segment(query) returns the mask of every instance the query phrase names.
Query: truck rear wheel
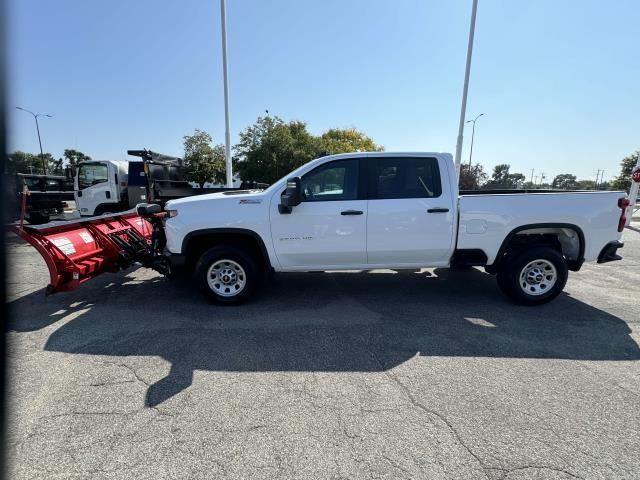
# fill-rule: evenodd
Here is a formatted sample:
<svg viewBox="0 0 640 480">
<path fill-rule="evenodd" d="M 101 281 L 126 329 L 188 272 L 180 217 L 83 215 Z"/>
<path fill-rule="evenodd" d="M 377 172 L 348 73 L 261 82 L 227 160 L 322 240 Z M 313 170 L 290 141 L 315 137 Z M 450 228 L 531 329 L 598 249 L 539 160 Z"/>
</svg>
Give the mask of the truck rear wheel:
<svg viewBox="0 0 640 480">
<path fill-rule="evenodd" d="M 254 293 L 259 280 L 256 263 L 252 256 L 243 250 L 235 247 L 227 246 L 216 246 L 205 252 L 196 264 L 195 277 L 201 289 L 208 298 L 221 305 L 233 305 L 246 302 Z"/>
<path fill-rule="evenodd" d="M 546 247 L 535 247 L 515 254 L 513 258 L 509 258 L 498 268 L 497 275 L 498 285 L 502 292 L 516 303 L 528 305 L 537 305 L 549 302 L 561 293 L 565 286 L 568 276 L 568 270 L 566 261 L 560 252 L 554 249 Z"/>
</svg>

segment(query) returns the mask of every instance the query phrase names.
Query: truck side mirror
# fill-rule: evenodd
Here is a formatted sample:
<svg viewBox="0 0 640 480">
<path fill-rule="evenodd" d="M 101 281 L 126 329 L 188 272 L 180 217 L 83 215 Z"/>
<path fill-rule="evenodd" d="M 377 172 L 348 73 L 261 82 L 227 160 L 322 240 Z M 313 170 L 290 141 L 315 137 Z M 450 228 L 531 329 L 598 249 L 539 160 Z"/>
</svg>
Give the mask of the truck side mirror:
<svg viewBox="0 0 640 480">
<path fill-rule="evenodd" d="M 287 186 L 281 197 L 281 202 L 278 207 L 280 213 L 285 214 L 291 213 L 293 207 L 299 205 L 301 202 L 301 181 L 300 177 L 294 177 L 287 179 Z"/>
<path fill-rule="evenodd" d="M 139 216 L 143 217 L 147 217 L 161 212 L 162 210 L 161 206 L 157 204 L 140 203 L 136 205 L 136 211 Z"/>
</svg>

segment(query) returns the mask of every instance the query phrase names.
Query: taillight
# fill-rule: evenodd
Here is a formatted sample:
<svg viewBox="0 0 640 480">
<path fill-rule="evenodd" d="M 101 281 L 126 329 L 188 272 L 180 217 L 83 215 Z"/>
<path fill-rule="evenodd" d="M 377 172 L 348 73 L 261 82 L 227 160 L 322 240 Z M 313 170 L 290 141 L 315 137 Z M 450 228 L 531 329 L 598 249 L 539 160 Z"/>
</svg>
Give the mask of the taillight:
<svg viewBox="0 0 640 480">
<path fill-rule="evenodd" d="M 618 199 L 618 206 L 621 210 L 621 212 L 618 227 L 618 232 L 623 232 L 627 219 L 627 209 L 630 205 L 630 201 L 627 197 L 623 197 Z"/>
</svg>

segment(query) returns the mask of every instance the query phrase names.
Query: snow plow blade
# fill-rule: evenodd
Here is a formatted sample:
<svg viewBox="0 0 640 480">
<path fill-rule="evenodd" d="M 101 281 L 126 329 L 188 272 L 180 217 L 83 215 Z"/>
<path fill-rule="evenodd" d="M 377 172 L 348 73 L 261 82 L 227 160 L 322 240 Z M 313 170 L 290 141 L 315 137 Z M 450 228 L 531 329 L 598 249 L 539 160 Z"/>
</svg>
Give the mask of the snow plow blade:
<svg viewBox="0 0 640 480">
<path fill-rule="evenodd" d="M 17 224 L 9 225 L 9 229 L 29 243 L 38 251 L 45 261 L 50 273 L 50 282 L 45 291 L 46 295 L 58 292 L 75 290 L 83 283 L 105 272 L 116 272 L 137 262 L 145 263 L 153 257 L 151 244 L 154 227 L 150 221 L 140 216 L 133 210 L 123 213 L 58 222 L 52 222 L 41 225 L 23 225 Z"/>
</svg>

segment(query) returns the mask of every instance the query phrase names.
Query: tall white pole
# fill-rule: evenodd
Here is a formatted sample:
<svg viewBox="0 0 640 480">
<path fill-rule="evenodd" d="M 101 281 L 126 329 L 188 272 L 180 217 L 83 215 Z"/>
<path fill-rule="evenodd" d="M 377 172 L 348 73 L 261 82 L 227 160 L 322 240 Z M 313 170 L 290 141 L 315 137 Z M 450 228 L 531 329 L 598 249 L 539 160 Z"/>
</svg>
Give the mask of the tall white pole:
<svg viewBox="0 0 640 480">
<path fill-rule="evenodd" d="M 221 16 L 222 47 L 223 65 L 224 89 L 225 123 L 225 151 L 227 187 L 233 187 L 233 177 L 231 153 L 230 134 L 230 122 L 229 109 L 228 86 L 227 63 L 227 50 L 226 27 L 226 11 L 225 0 L 220 0 Z"/>
<path fill-rule="evenodd" d="M 467 99 L 471 62 L 474 38 L 477 6 L 477 0 L 473 0 L 469 34 L 467 56 L 462 101 L 456 149 L 455 156 L 455 161 L 456 171 L 459 177 L 461 160 L 461 153 L 463 142 L 463 133 L 465 120 Z"/>
</svg>

